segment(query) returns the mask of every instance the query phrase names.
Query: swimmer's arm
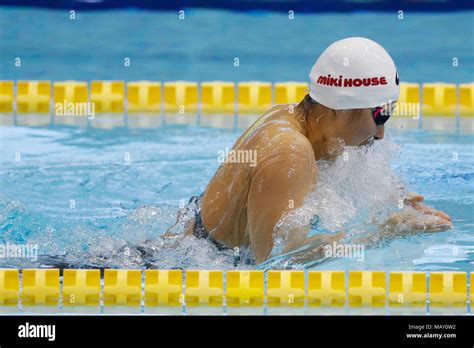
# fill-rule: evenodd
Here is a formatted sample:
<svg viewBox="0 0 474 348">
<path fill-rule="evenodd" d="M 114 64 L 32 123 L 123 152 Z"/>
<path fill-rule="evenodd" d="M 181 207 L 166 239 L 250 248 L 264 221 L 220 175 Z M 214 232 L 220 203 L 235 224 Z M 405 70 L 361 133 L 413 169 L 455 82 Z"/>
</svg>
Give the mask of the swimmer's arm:
<svg viewBox="0 0 474 348">
<path fill-rule="evenodd" d="M 347 235 L 343 232 L 333 234 L 320 234 L 310 237 L 306 238 L 303 242 L 298 245 L 294 245 L 290 250 L 286 250 L 284 253 L 289 253 L 289 257 L 293 263 L 298 263 L 303 264 L 312 261 L 323 259 L 325 256 L 325 246 L 330 245 L 333 243 L 338 243 Z"/>
<path fill-rule="evenodd" d="M 422 204 L 423 197 L 415 194 L 409 194 L 405 201 L 406 207 L 399 212 L 393 215 L 383 223 L 379 225 L 377 232 L 372 234 L 353 238 L 342 232 L 335 234 L 319 234 L 305 239 L 297 244 L 289 245 L 283 253 L 289 253 L 293 263 L 304 263 L 324 258 L 325 256 L 325 246 L 334 243 L 343 243 L 358 244 L 362 245 L 366 248 L 371 248 L 398 237 L 404 237 L 425 232 L 429 233 L 443 231 L 452 227 L 451 219 L 448 215 L 429 206 Z"/>
<path fill-rule="evenodd" d="M 282 251 L 286 250 L 295 244 L 299 244 L 306 238 L 309 228 L 305 226 L 291 230 L 288 234 L 274 227 L 286 213 L 303 205 L 304 198 L 314 189 L 316 181 L 316 165 L 312 148 L 306 139 L 302 140 L 297 137 L 288 141 L 282 141 L 280 146 L 273 151 L 274 155 L 266 157 L 264 161 L 259 161 L 253 173 L 247 201 L 247 217 L 250 245 L 255 258 L 258 263 L 265 261 L 270 255 L 274 246 L 275 238 L 283 240 Z"/>
<path fill-rule="evenodd" d="M 162 238 L 164 240 L 174 240 L 179 243 L 185 237 L 194 234 L 195 217 L 189 218 L 184 218 L 180 215 L 186 212 L 179 211 L 176 219 L 176 223 L 167 230 L 167 231 L 158 237 Z M 182 221 L 182 223 L 179 222 Z"/>
<path fill-rule="evenodd" d="M 409 194 L 405 200 L 406 208 L 395 214 L 378 226 L 377 232 L 372 234 L 353 238 L 342 232 L 335 234 L 321 234 L 310 237 L 298 245 L 294 245 L 292 250 L 297 250 L 301 247 L 301 251 L 296 252 L 291 256 L 293 262 L 302 263 L 315 260 L 320 259 L 325 257 L 324 245 L 330 245 L 334 242 L 339 243 L 345 238 L 343 243 L 358 244 L 362 245 L 366 248 L 374 247 L 395 238 L 404 237 L 421 233 L 430 233 L 442 231 L 452 228 L 451 218 L 445 213 L 421 203 L 423 199 L 422 195 L 413 194 Z M 286 251 L 291 253 L 291 249 Z"/>
<path fill-rule="evenodd" d="M 299 245 L 294 245 L 293 250 L 297 250 L 301 247 L 301 251 L 296 252 L 291 256 L 292 262 L 299 263 L 304 263 L 324 258 L 325 256 L 325 246 L 330 245 L 334 242 L 338 243 L 348 243 L 356 245 L 363 245 L 365 249 L 375 247 L 385 242 L 395 239 L 423 233 L 430 233 L 443 231 L 453 227 L 449 216 L 431 207 L 420 204 L 424 197 L 415 195 L 406 199 L 407 207 L 395 214 L 378 226 L 377 232 L 359 237 L 352 238 L 342 232 L 335 234 L 322 234 L 313 236 L 307 239 Z M 291 249 L 286 251 L 291 253 Z M 342 242 L 343 238 L 347 238 Z"/>
<path fill-rule="evenodd" d="M 377 233 L 362 237 L 352 241 L 354 243 L 365 244 L 366 247 L 371 247 L 398 237 L 405 237 L 422 233 L 427 233 L 440 232 L 452 228 L 452 222 L 450 217 L 445 213 L 425 204 L 421 203 L 424 199 L 421 195 L 410 193 L 405 200 L 405 206 L 401 211 L 394 214 L 381 224 L 379 226 Z"/>
</svg>

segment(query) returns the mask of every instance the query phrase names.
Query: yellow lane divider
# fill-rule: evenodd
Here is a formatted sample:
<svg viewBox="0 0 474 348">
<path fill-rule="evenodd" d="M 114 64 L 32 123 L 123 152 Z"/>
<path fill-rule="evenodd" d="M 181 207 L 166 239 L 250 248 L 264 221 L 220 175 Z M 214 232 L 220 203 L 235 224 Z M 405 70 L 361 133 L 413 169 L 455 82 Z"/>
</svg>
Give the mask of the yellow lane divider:
<svg viewBox="0 0 474 348">
<path fill-rule="evenodd" d="M 389 298 L 388 298 L 390 306 L 425 306 L 427 298 L 427 283 L 426 274 L 422 272 L 390 272 L 389 287 Z"/>
<path fill-rule="evenodd" d="M 292 81 L 284 82 L 245 81 L 236 83 L 227 81 L 205 81 L 200 83 L 191 81 L 170 81 L 162 83 L 155 81 L 131 81 L 126 83 L 122 81 L 93 81 L 89 83 L 82 81 L 55 81 L 51 92 L 51 81 L 16 81 L 0 81 L 0 112 L 7 113 L 16 109 L 18 113 L 47 113 L 53 111 L 56 103 L 81 103 L 89 101 L 95 104 L 95 113 L 122 113 L 125 109 L 130 113 L 167 113 L 194 114 L 199 111 L 210 114 L 243 113 L 259 114 L 278 104 L 298 103 L 308 93 L 308 83 Z M 420 105 L 422 116 L 474 116 L 474 82 L 457 84 L 437 82 L 420 84 L 407 82 L 400 82 L 400 96 L 397 102 L 401 111 L 411 110 L 414 104 Z"/>
<path fill-rule="evenodd" d="M 106 269 L 104 275 L 104 306 L 111 306 L 116 305 L 121 306 L 139 306 L 141 302 L 141 271 L 137 270 L 120 270 Z"/>
<path fill-rule="evenodd" d="M 101 290 L 100 277 L 100 270 L 74 270 L 64 270 L 63 277 L 62 300 L 63 305 L 68 306 L 98 306 L 100 303 L 100 294 Z"/>
<path fill-rule="evenodd" d="M 304 305 L 305 295 L 305 276 L 303 271 L 268 271 L 267 303 L 271 306 L 289 305 L 290 306 L 300 306 Z"/>
<path fill-rule="evenodd" d="M 96 105 L 96 112 L 104 112 L 123 113 L 124 109 L 124 103 L 125 87 L 123 81 L 91 81 L 90 96 L 90 101 Z"/>
<path fill-rule="evenodd" d="M 59 269 L 24 269 L 22 272 L 22 278 L 21 301 L 22 305 L 26 306 L 31 305 L 40 305 L 57 306 L 59 302 L 60 283 L 59 278 Z"/>
<path fill-rule="evenodd" d="M 309 306 L 335 306 L 339 307 L 344 306 L 346 297 L 346 285 L 344 272 L 340 271 L 308 271 L 307 301 Z"/>
<path fill-rule="evenodd" d="M 349 272 L 348 300 L 350 306 L 368 306 L 381 307 L 385 305 L 386 297 L 386 287 L 385 272 L 355 271 L 353 272 Z"/>
<path fill-rule="evenodd" d="M 262 306 L 264 301 L 264 271 L 227 271 L 227 285 L 226 290 L 227 306 Z"/>
<path fill-rule="evenodd" d="M 51 95 L 51 85 L 50 81 L 17 81 L 17 88 L 16 98 L 17 108 L 17 112 L 22 113 L 50 113 Z"/>
<path fill-rule="evenodd" d="M 474 301 L 473 287 L 474 273 L 470 273 L 471 291 L 468 295 L 468 272 L 423 272 L 343 271 L 329 271 L 271 270 L 266 272 L 257 270 L 234 270 L 225 272 L 218 270 L 144 270 L 127 270 L 105 269 L 103 279 L 103 289 L 99 270 L 83 270 L 67 269 L 63 271 L 61 277 L 59 269 L 0 269 L 0 306 L 45 306 L 99 306 L 102 299 L 104 306 L 144 306 L 148 307 L 171 306 L 203 306 L 256 307 L 265 305 L 272 306 L 299 307 L 306 305 L 310 307 L 341 307 L 345 305 L 352 307 L 383 307 L 387 304 L 391 306 L 408 307 L 432 306 L 465 307 Z"/>
<path fill-rule="evenodd" d="M 431 306 L 443 306 L 447 305 L 454 306 L 465 306 L 467 299 L 467 273 L 463 272 L 432 272 L 430 279 L 430 289 L 429 293 Z M 471 277 L 471 293 L 472 291 L 472 279 Z"/>
<path fill-rule="evenodd" d="M 223 303 L 223 296 L 224 292 L 223 283 L 223 271 L 206 271 L 208 270 L 196 271 L 186 271 L 186 281 L 185 304 L 188 306 L 221 306 Z"/>
</svg>

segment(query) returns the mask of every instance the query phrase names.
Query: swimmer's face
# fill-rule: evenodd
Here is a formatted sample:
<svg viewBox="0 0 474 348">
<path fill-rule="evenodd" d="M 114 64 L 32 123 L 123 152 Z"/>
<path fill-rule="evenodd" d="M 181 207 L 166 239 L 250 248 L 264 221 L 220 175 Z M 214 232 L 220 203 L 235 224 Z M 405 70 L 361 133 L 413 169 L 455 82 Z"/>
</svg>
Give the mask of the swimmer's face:
<svg viewBox="0 0 474 348">
<path fill-rule="evenodd" d="M 381 140 L 384 135 L 384 125 L 377 125 L 375 124 L 371 109 L 367 108 L 368 109 L 357 109 L 344 111 L 347 115 L 340 115 L 346 117 L 339 117 L 339 128 L 342 132 L 341 136 L 344 140 L 345 144 L 349 146 L 363 146 L 372 144 L 374 140 Z"/>
</svg>

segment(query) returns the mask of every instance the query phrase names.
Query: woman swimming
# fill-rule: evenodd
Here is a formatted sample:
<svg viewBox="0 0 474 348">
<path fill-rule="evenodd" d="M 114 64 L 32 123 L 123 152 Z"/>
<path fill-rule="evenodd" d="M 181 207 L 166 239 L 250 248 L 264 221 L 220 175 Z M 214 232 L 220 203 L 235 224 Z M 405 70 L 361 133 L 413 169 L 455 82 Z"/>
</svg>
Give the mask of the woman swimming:
<svg viewBox="0 0 474 348">
<path fill-rule="evenodd" d="M 317 60 L 310 73 L 311 83 L 310 93 L 297 105 L 282 105 L 274 107 L 261 117 L 238 138 L 231 151 L 256 155 L 257 162 L 229 160 L 221 165 L 200 197 L 193 197 L 187 206 L 179 214 L 176 225 L 165 234 L 165 238 L 174 237 L 177 225 L 184 234 L 208 239 L 220 247 L 250 249 L 256 262 L 260 263 L 276 255 L 287 253 L 306 247 L 302 260 L 321 258 L 322 246 L 343 239 L 346 234 L 320 234 L 307 238 L 311 226 L 297 227 L 290 231 L 280 228 L 279 221 L 292 211 L 302 206 L 306 196 L 317 188 L 318 160 L 336 158 L 342 151 L 344 146 L 366 146 L 384 137 L 384 124 L 389 119 L 393 106 L 399 95 L 399 79 L 396 67 L 390 55 L 378 43 L 365 38 L 355 37 L 337 41 L 328 47 Z M 376 235 L 359 240 L 369 244 L 395 236 L 402 236 L 419 232 L 441 231 L 452 227 L 451 220 L 448 215 L 422 203 L 423 196 L 412 194 L 405 199 L 405 208 L 379 225 Z"/>
</svg>

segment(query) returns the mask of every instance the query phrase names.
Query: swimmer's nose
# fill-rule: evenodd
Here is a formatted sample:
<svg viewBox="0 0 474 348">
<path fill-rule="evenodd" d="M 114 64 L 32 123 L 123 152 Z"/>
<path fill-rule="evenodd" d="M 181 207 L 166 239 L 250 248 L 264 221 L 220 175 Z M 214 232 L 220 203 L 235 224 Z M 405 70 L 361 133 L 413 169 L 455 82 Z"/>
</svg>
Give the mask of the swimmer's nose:
<svg viewBox="0 0 474 348">
<path fill-rule="evenodd" d="M 375 140 L 379 140 L 383 139 L 384 135 L 384 125 L 379 125 L 381 126 L 377 126 L 376 131 L 376 133 L 374 137 Z"/>
</svg>

